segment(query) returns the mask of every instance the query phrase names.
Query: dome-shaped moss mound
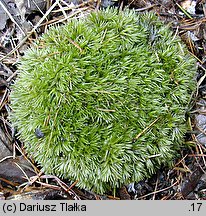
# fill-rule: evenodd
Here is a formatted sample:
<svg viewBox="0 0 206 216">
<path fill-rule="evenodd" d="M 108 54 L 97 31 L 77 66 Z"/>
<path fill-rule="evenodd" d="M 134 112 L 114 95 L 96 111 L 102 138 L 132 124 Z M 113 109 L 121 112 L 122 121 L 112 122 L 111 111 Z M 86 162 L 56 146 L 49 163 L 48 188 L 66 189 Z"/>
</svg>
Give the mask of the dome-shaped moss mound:
<svg viewBox="0 0 206 216">
<path fill-rule="evenodd" d="M 179 39 L 175 37 L 166 25 L 159 21 L 155 14 L 140 14 L 136 15 L 134 11 L 119 12 L 114 9 L 109 9 L 94 13 L 83 19 L 70 21 L 67 25 L 51 28 L 25 55 L 20 61 L 18 78 L 13 87 L 11 94 L 11 106 L 13 110 L 10 118 L 18 130 L 20 139 L 24 141 L 28 152 L 43 168 L 45 172 L 50 173 L 73 180 L 78 180 L 78 186 L 102 193 L 110 189 L 130 182 L 137 181 L 149 176 L 163 164 L 171 163 L 172 159 L 176 156 L 186 130 L 185 121 L 185 114 L 194 84 L 194 76 L 195 70 L 193 58 L 189 55 Z"/>
</svg>

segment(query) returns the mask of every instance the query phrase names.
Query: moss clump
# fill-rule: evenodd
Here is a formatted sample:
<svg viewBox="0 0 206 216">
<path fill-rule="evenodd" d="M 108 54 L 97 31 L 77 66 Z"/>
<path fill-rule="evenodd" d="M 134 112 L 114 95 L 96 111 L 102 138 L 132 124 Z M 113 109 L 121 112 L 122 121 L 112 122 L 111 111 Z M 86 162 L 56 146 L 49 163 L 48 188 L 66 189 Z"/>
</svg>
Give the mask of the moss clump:
<svg viewBox="0 0 206 216">
<path fill-rule="evenodd" d="M 18 78 L 13 86 L 11 94 L 11 106 L 13 110 L 10 117 L 13 123 L 18 129 L 20 139 L 24 141 L 28 152 L 43 168 L 45 172 L 78 181 L 78 186 L 102 193 L 112 188 L 118 187 L 129 182 L 138 181 L 153 174 L 162 164 L 170 164 L 175 156 L 183 140 L 183 135 L 186 129 L 185 122 L 185 114 L 192 89 L 194 89 L 194 59 L 189 55 L 179 39 L 175 38 L 167 26 L 158 20 L 154 14 L 136 14 L 132 11 L 119 12 L 113 8 L 94 13 L 83 19 L 78 20 L 74 19 L 64 26 L 53 27 L 36 42 L 20 61 Z"/>
</svg>

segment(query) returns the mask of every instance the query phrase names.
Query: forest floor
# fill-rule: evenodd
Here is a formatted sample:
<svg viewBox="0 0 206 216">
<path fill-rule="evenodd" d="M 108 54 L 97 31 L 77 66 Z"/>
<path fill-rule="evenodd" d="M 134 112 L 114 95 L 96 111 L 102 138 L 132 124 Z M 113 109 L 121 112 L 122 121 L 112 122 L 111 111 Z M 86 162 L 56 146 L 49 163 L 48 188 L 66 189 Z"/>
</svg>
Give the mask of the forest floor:
<svg viewBox="0 0 206 216">
<path fill-rule="evenodd" d="M 5 200 L 40 199 L 53 200 L 51 199 L 92 200 L 112 199 L 117 200 L 121 199 L 152 200 L 182 200 L 186 199 L 199 200 L 206 200 L 206 85 L 206 4 L 205 0 L 172 0 L 122 0 L 117 1 L 105 0 L 90 0 L 86 1 L 78 0 L 71 1 L 65 0 L 30 0 L 26 1 L 20 0 L 0 0 L 0 150 L 0 199 Z M 197 60 L 197 87 L 193 96 L 194 106 L 188 121 L 191 129 L 186 135 L 185 140 L 189 147 L 181 150 L 181 158 L 177 159 L 172 168 L 163 168 L 150 178 L 140 182 L 134 183 L 118 189 L 116 195 L 110 193 L 101 195 L 85 190 L 77 188 L 74 182 L 71 186 L 68 181 L 54 176 L 43 174 L 33 160 L 28 158 L 21 142 L 15 138 L 15 132 L 7 118 L 10 110 L 10 105 L 9 97 L 11 84 L 17 75 L 17 63 L 31 43 L 43 33 L 52 25 L 64 23 L 69 19 L 75 16 L 79 17 L 83 16 L 91 11 L 100 9 L 109 6 L 114 6 L 122 9 L 125 7 L 134 8 L 137 12 L 151 11 L 155 12 L 163 22 L 170 23 L 175 34 L 180 36 L 182 40 L 187 46 L 189 51 Z"/>
</svg>

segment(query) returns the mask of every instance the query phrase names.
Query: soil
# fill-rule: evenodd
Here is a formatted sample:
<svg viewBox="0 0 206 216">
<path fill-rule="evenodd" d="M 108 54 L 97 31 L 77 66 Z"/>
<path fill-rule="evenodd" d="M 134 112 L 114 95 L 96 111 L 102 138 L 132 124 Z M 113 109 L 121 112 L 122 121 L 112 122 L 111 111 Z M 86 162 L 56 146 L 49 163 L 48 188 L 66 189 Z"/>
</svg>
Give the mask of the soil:
<svg viewBox="0 0 206 216">
<path fill-rule="evenodd" d="M 206 160 L 205 156 L 206 148 L 206 58 L 206 4 L 205 0 L 138 0 L 90 0 L 86 1 L 78 0 L 71 1 L 65 0 L 54 1 L 50 0 L 34 0 L 30 1 L 10 0 L 1 0 L 0 3 L 0 150 L 0 199 L 5 200 L 32 200 L 41 199 L 50 200 L 54 199 L 77 200 L 103 200 L 108 199 L 117 200 L 121 199 L 130 200 L 134 199 L 139 200 L 202 200 L 206 199 Z M 185 143 L 187 148 L 181 150 L 179 158 L 175 162 L 173 167 L 163 167 L 154 175 L 150 178 L 143 181 L 129 184 L 117 190 L 115 194 L 113 192 L 101 195 L 82 189 L 75 187 L 76 182 L 72 182 L 42 173 L 39 166 L 30 158 L 28 158 L 21 142 L 16 137 L 16 132 L 7 118 L 10 110 L 10 102 L 9 97 L 11 84 L 18 74 L 17 67 L 18 60 L 24 53 L 34 40 L 44 33 L 51 25 L 60 24 L 75 16 L 80 17 L 85 15 L 91 11 L 100 9 L 100 8 L 111 6 L 117 7 L 121 10 L 125 7 L 133 8 L 139 12 L 152 11 L 158 15 L 163 22 L 170 23 L 174 33 L 180 36 L 182 40 L 187 46 L 189 51 L 197 60 L 197 86 L 196 90 L 192 96 L 193 107 L 188 116 L 188 122 L 190 129 L 185 136 Z"/>
</svg>

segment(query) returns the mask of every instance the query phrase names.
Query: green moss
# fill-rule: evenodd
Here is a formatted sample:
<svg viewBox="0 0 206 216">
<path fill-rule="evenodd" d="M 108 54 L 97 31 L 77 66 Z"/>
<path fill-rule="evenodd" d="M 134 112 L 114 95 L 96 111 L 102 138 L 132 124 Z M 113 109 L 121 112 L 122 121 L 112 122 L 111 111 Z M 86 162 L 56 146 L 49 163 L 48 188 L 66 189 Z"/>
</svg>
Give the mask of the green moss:
<svg viewBox="0 0 206 216">
<path fill-rule="evenodd" d="M 175 37 L 168 27 L 164 24 L 153 14 L 137 14 L 133 11 L 118 12 L 114 9 L 109 9 L 94 13 L 83 19 L 78 20 L 74 19 L 64 26 L 53 27 L 36 42 L 20 61 L 18 78 L 12 88 L 11 97 L 11 106 L 13 110 L 10 116 L 12 122 L 18 129 L 20 138 L 24 143 L 29 154 L 43 167 L 43 171 L 73 180 L 78 180 L 78 186 L 101 193 L 127 183 L 140 180 L 153 174 L 162 164 L 167 165 L 171 163 L 183 141 L 183 136 L 186 130 L 185 115 L 191 94 L 194 87 L 195 61 L 187 52 L 179 38 Z"/>
</svg>

